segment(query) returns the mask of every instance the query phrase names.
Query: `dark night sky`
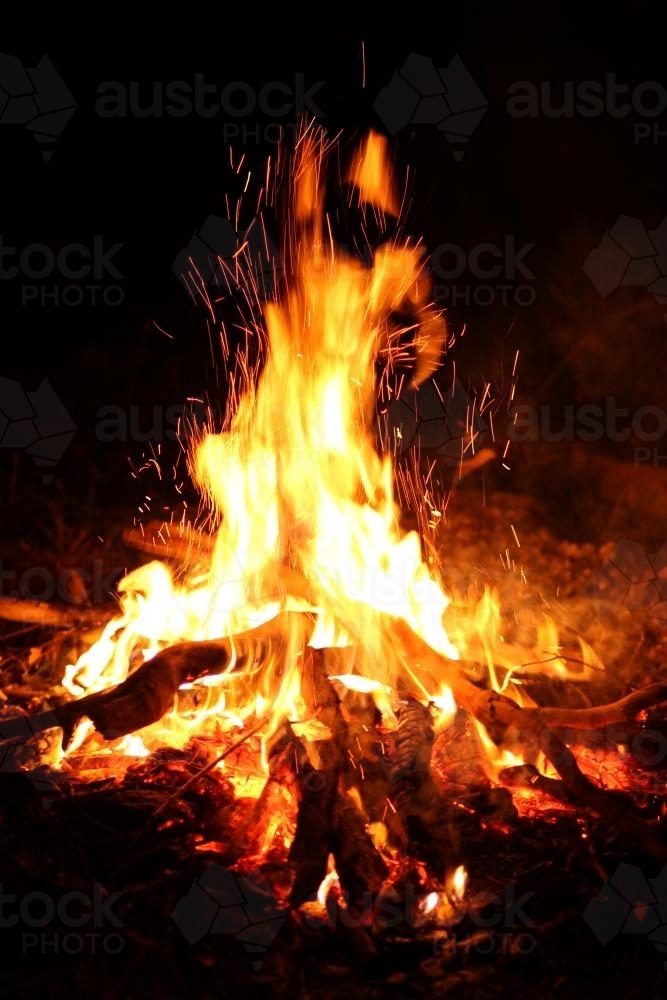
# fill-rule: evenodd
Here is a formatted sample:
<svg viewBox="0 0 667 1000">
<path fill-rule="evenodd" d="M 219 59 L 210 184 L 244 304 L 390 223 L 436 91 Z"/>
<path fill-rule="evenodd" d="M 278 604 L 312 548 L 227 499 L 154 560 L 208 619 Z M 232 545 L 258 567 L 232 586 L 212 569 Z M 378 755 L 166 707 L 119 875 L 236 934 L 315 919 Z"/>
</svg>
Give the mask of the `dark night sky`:
<svg viewBox="0 0 667 1000">
<path fill-rule="evenodd" d="M 387 131 L 372 102 L 413 51 L 444 67 L 458 54 L 489 105 L 457 163 L 452 146 L 434 124 L 407 125 L 390 141 L 401 179 L 409 166 L 412 201 L 406 227 L 430 248 L 451 242 L 469 251 L 481 243 L 535 244 L 526 258 L 536 301 L 528 307 L 496 300 L 487 306 L 461 304 L 448 312 L 451 328 L 468 332 L 453 356 L 462 376 L 475 380 L 507 370 L 517 347 L 522 349 L 521 383 L 529 393 L 540 393 L 553 370 L 563 399 L 578 386 L 564 344 L 575 342 L 595 323 L 623 339 L 618 317 L 627 307 L 637 312 L 631 330 L 645 368 L 662 350 L 665 329 L 661 308 L 645 289 L 620 289 L 603 300 L 582 271 L 582 263 L 622 213 L 640 219 L 648 229 L 657 227 L 666 213 L 667 134 L 635 141 L 636 126 L 648 123 L 667 133 L 667 110 L 653 119 L 631 110 L 628 115 L 511 117 L 507 109 L 509 87 L 517 81 L 551 81 L 555 101 L 567 82 L 604 81 L 609 73 L 632 91 L 648 80 L 667 86 L 667 76 L 655 5 L 637 4 L 575 11 L 517 5 L 412 7 L 401 4 L 378 12 L 318 9 L 316 18 L 280 10 L 268 19 L 255 8 L 185 12 L 190 22 L 162 24 L 163 12 L 155 8 L 155 32 L 138 36 L 131 21 L 117 13 L 79 32 L 88 44 L 79 44 L 63 23 L 33 25 L 3 33 L 2 51 L 33 68 L 46 53 L 75 99 L 76 110 L 54 145 L 52 161 L 44 163 L 39 145 L 22 124 L 0 126 L 4 184 L 0 230 L 5 248 L 40 243 L 56 250 L 69 243 L 123 245 L 113 259 L 121 274 L 122 302 L 119 306 L 21 303 L 21 284 L 47 285 L 47 293 L 74 283 L 55 273 L 39 282 L 20 276 L 0 281 L 2 332 L 1 376 L 19 380 L 27 392 L 47 378 L 79 427 L 78 438 L 59 463 L 60 481 L 76 490 L 86 465 L 112 471 L 115 489 L 122 488 L 129 458 L 141 456 L 144 444 L 101 445 L 96 435 L 97 411 L 105 404 L 149 408 L 181 403 L 187 395 L 215 394 L 221 374 L 212 367 L 205 310 L 192 303 L 170 266 L 209 214 L 225 216 L 224 196 L 233 186 L 224 126 L 234 122 L 263 134 L 270 120 L 259 112 L 234 120 L 221 111 L 215 117 L 102 117 L 96 112 L 97 90 L 105 81 L 138 82 L 144 105 L 153 81 L 193 81 L 198 72 L 220 93 L 231 81 L 243 81 L 257 90 L 273 79 L 291 86 L 300 72 L 308 85 L 323 80 L 315 98 L 329 130 L 344 129 L 344 142 L 372 128 Z M 633 371 L 612 368 L 596 394 L 632 394 Z M 242 136 L 233 145 L 259 168 L 274 145 Z M 638 401 L 654 402 L 652 385 L 638 377 Z M 39 479 L 39 471 L 22 454 L 19 474 Z M 0 450 L 0 470 L 7 470 L 11 453 Z M 366 85 L 362 87 L 362 39 L 365 53 Z"/>
</svg>

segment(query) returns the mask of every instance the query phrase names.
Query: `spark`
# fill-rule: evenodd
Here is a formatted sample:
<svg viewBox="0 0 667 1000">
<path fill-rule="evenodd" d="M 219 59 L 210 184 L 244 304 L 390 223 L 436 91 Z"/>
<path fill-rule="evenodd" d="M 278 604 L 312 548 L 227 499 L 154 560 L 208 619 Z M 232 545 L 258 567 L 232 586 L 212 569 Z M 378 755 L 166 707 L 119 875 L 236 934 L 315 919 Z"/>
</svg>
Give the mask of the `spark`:
<svg viewBox="0 0 667 1000">
<path fill-rule="evenodd" d="M 162 334 L 169 339 L 172 340 L 174 339 L 174 335 L 168 332 L 159 326 L 159 325 L 155 320 L 151 320 L 154 327 Z"/>
</svg>

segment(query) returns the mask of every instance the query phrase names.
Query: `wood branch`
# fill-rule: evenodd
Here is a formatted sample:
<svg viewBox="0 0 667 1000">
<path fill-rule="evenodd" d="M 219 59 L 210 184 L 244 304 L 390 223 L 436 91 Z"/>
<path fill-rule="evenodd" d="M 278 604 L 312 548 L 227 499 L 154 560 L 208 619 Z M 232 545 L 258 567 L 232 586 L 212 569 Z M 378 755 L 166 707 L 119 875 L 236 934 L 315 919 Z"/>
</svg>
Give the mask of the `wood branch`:
<svg viewBox="0 0 667 1000">
<path fill-rule="evenodd" d="M 388 874 L 387 866 L 372 841 L 366 829 L 366 821 L 360 812 L 351 795 L 338 792 L 331 841 L 331 847 L 340 884 L 345 896 L 346 906 L 351 915 L 356 918 L 367 912 L 367 902 L 369 893 L 375 896 L 379 893 Z"/>
<path fill-rule="evenodd" d="M 215 539 L 211 536 L 199 532 L 190 525 L 183 528 L 180 524 L 170 525 L 158 520 L 153 520 L 137 528 L 125 528 L 122 537 L 124 545 L 132 549 L 150 554 L 159 559 L 172 559 L 187 565 L 210 559 Z"/>
<path fill-rule="evenodd" d="M 584 709 L 563 709 L 556 707 L 541 708 L 537 710 L 540 719 L 547 725 L 558 728 L 568 728 L 586 730 L 598 729 L 607 726 L 636 721 L 638 714 L 653 706 L 667 701 L 667 684 L 656 683 L 636 691 L 613 703 Z"/>
<path fill-rule="evenodd" d="M 560 725 L 571 724 L 573 719 L 595 728 L 612 721 L 628 721 L 649 705 L 665 700 L 666 686 L 654 685 L 611 705 L 596 709 L 568 710 L 523 708 L 506 696 L 476 687 L 465 675 L 460 665 L 434 650 L 402 620 L 387 618 L 386 635 L 406 664 L 406 676 L 413 675 L 417 681 L 441 676 L 451 687 L 457 704 L 480 721 L 498 743 L 508 728 L 530 735 L 554 767 L 568 791 L 580 802 L 614 824 L 624 834 L 657 857 L 667 860 L 667 839 L 661 820 L 647 820 L 592 783 L 580 770 L 572 752 L 545 720 Z M 68 746 L 78 721 L 87 716 L 106 738 L 113 739 L 157 722 L 172 706 L 179 685 L 208 673 L 215 673 L 262 661 L 271 645 L 281 641 L 287 630 L 286 614 L 261 627 L 234 637 L 197 643 L 184 643 L 167 648 L 142 666 L 115 688 L 83 697 L 36 716 L 25 716 L 0 722 L 0 738 L 25 740 L 56 725 L 63 729 L 63 746 Z M 329 792 L 325 814 L 330 815 L 334 793 L 339 794 L 340 766 L 328 766 L 324 784 Z M 300 824 L 305 831 L 305 813 L 314 823 L 321 813 L 323 798 L 309 802 Z M 299 834 L 297 848 L 312 843 L 306 832 Z M 322 850 L 318 849 L 318 872 L 321 868 Z M 323 773 L 308 765 L 317 777 Z M 335 715 L 337 708 L 332 704 L 328 709 Z"/>
<path fill-rule="evenodd" d="M 628 810 L 627 803 L 621 805 L 618 800 L 592 783 L 580 770 L 574 756 L 563 740 L 544 723 L 539 709 L 523 708 L 507 696 L 476 688 L 456 665 L 431 648 L 401 620 L 395 620 L 391 626 L 392 635 L 413 658 L 417 667 L 428 665 L 429 671 L 443 677 L 451 687 L 457 704 L 480 721 L 493 736 L 512 727 L 534 737 L 545 756 L 553 766 L 571 793 L 582 804 L 589 807 L 611 823 L 628 838 L 657 858 L 667 861 L 667 830 L 661 821 L 644 819 Z"/>
<path fill-rule="evenodd" d="M 207 674 L 220 673 L 228 669 L 237 670 L 267 658 L 270 646 L 280 640 L 284 626 L 279 617 L 256 629 L 228 638 L 200 642 L 175 644 L 163 650 L 138 668 L 117 686 L 68 702 L 35 716 L 22 716 L 0 722 L 0 738 L 7 740 L 25 740 L 50 728 L 61 727 L 63 731 L 63 748 L 67 749 L 77 725 L 86 716 L 106 739 L 116 739 L 159 721 L 171 708 L 180 686 Z"/>
<path fill-rule="evenodd" d="M 295 836 L 289 851 L 289 861 L 296 869 L 295 878 L 290 895 L 290 905 L 296 907 L 313 898 L 326 874 L 328 858 L 332 848 L 332 835 L 334 827 L 334 810 L 338 794 L 338 771 L 332 767 L 322 770 L 314 769 L 306 759 L 299 774 L 300 798 Z"/>
<path fill-rule="evenodd" d="M 0 619 L 19 622 L 27 622 L 46 627 L 69 628 L 80 626 L 103 625 L 113 616 L 114 608 L 79 606 L 75 605 L 61 606 L 44 602 L 39 602 L 13 597 L 0 597 Z"/>
</svg>

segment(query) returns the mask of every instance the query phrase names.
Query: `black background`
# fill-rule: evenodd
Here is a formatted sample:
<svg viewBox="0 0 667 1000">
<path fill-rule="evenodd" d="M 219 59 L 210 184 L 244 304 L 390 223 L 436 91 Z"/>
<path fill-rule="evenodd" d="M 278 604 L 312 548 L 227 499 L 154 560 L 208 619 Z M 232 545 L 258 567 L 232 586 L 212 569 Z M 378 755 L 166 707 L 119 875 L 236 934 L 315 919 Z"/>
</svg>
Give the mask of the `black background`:
<svg viewBox="0 0 667 1000">
<path fill-rule="evenodd" d="M 296 73 L 303 73 L 307 85 L 323 81 L 314 97 L 332 134 L 342 129 L 344 150 L 371 128 L 386 131 L 372 103 L 412 51 L 444 67 L 458 53 L 490 105 L 457 163 L 446 137 L 433 125 L 408 126 L 390 140 L 398 177 L 411 193 L 404 228 L 431 248 L 449 241 L 469 250 L 480 242 L 535 244 L 525 259 L 534 277 L 535 301 L 532 306 L 462 304 L 448 311 L 449 325 L 460 338 L 449 360 L 467 386 L 480 386 L 486 377 L 505 387 L 516 350 L 520 350 L 519 398 L 562 406 L 612 396 L 633 406 L 661 405 L 666 327 L 662 309 L 644 289 L 618 289 L 603 300 L 581 269 L 583 262 L 622 213 L 640 219 L 648 229 L 658 227 L 666 213 L 665 172 L 667 137 L 635 141 L 635 125 L 646 120 L 667 132 L 667 115 L 645 120 L 632 110 L 627 116 L 513 118 L 507 111 L 508 89 L 515 81 L 551 82 L 556 104 L 566 81 L 603 81 L 609 72 L 632 90 L 645 81 L 667 82 L 657 5 L 629 4 L 593 9 L 456 6 L 281 10 L 207 8 L 168 15 L 162 10 L 100 12 L 96 22 L 71 13 L 47 25 L 41 17 L 3 33 L 2 49 L 32 68 L 46 52 L 76 100 L 78 107 L 44 163 L 41 147 L 22 125 L 0 125 L 3 172 L 1 231 L 4 244 L 22 248 L 36 241 L 56 249 L 69 242 L 123 244 L 113 261 L 122 273 L 123 303 L 118 306 L 21 305 L 21 278 L 0 282 L 2 337 L 0 373 L 32 391 L 46 377 L 76 422 L 78 433 L 60 461 L 51 487 L 42 486 L 41 471 L 25 454 L 0 449 L 0 470 L 22 486 L 78 498 L 95 479 L 98 501 L 135 500 L 160 485 L 152 472 L 139 482 L 132 474 L 152 444 L 138 441 L 100 442 L 97 413 L 102 406 L 139 407 L 143 426 L 150 426 L 152 407 L 180 404 L 189 396 L 224 399 L 225 375 L 206 311 L 190 299 L 171 269 L 172 261 L 210 214 L 225 216 L 225 196 L 239 183 L 229 169 L 229 147 L 224 141 L 225 116 L 103 118 L 97 113 L 98 89 L 106 81 L 138 82 L 144 106 L 154 81 L 192 83 L 199 72 L 219 90 L 239 79 L 258 89 L 273 79 L 292 85 Z M 233 145 L 258 175 L 274 144 L 239 137 Z M 271 120 L 255 112 L 235 123 L 262 131 Z M 588 356 L 601 357 L 596 379 L 577 357 L 589 345 Z M 55 274 L 43 281 L 48 290 L 71 283 Z M 507 485 L 521 473 L 518 453 Z"/>
</svg>

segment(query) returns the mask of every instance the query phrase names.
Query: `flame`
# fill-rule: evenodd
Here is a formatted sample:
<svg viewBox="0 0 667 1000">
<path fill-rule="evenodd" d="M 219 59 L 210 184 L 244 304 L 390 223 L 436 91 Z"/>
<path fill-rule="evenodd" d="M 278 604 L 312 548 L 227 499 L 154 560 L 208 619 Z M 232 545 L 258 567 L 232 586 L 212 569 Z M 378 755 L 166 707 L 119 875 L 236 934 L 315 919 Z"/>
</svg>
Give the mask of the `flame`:
<svg viewBox="0 0 667 1000">
<path fill-rule="evenodd" d="M 452 876 L 450 890 L 451 894 L 455 900 L 460 902 L 464 899 L 467 882 L 467 872 L 464 866 L 460 865 L 455 870 Z"/>
<path fill-rule="evenodd" d="M 333 857 L 329 855 L 327 866 L 328 870 L 317 891 L 317 900 L 321 906 L 325 906 L 327 901 L 327 897 L 332 890 L 340 890 L 339 877 L 335 869 Z"/>
<path fill-rule="evenodd" d="M 387 693 L 415 683 L 402 670 L 401 658 L 385 639 L 384 616 L 401 617 L 442 654 L 455 661 L 459 655 L 442 622 L 449 599 L 424 562 L 417 532 L 402 532 L 394 496 L 392 459 L 377 453 L 371 427 L 376 393 L 375 360 L 382 355 L 389 364 L 405 329 L 394 327 L 392 316 L 408 308 L 414 313 L 414 341 L 420 378 L 432 369 L 445 337 L 445 320 L 430 307 L 422 254 L 413 245 L 380 244 L 371 267 L 338 250 L 325 232 L 323 173 L 329 148 L 322 133 L 310 128 L 302 136 L 293 162 L 292 216 L 286 250 L 291 281 L 282 299 L 265 305 L 265 359 L 260 378 L 252 380 L 247 358 L 240 367 L 249 374 L 224 433 L 204 435 L 191 456 L 191 471 L 218 524 L 210 565 L 195 577 L 177 583 L 167 566 L 154 561 L 127 575 L 119 586 L 122 615 L 108 625 L 99 641 L 67 670 L 63 683 L 74 694 L 98 690 L 123 680 L 130 664 L 149 660 L 158 650 L 176 642 L 231 636 L 271 620 L 284 611 L 309 611 L 315 618 L 312 647 L 360 645 L 352 673 L 334 676 L 348 689 L 371 694 L 386 709 Z M 198 685 L 208 695 L 195 720 L 213 716 L 237 725 L 258 711 L 303 722 L 309 712 L 301 693 L 300 661 L 307 638 L 297 616 L 291 616 L 285 663 L 270 662 L 250 680 L 227 673 Z M 381 221 L 398 213 L 384 138 L 372 133 L 354 158 L 348 179 L 361 204 Z M 431 692 L 441 698 L 442 677 Z M 192 727 L 181 724 L 184 739 Z"/>
<path fill-rule="evenodd" d="M 446 879 L 444 891 L 440 892 L 434 890 L 428 893 L 420 903 L 419 908 L 422 917 L 443 926 L 460 921 L 461 917 L 460 910 L 464 902 L 468 876 L 465 866 L 461 865 Z"/>
<path fill-rule="evenodd" d="M 498 599 L 489 591 L 463 619 L 454 615 L 433 558 L 425 559 L 419 533 L 403 530 L 394 492 L 395 471 L 390 456 L 378 452 L 372 428 L 377 391 L 376 363 L 390 370 L 411 352 L 415 385 L 435 371 L 448 336 L 443 314 L 434 309 L 423 251 L 408 240 L 385 239 L 365 263 L 336 247 L 325 207 L 325 177 L 332 147 L 323 132 L 310 125 L 299 136 L 290 169 L 290 212 L 283 251 L 287 278 L 280 295 L 263 306 L 263 324 L 248 331 L 231 384 L 224 431 L 200 435 L 189 457 L 190 470 L 215 533 L 211 556 L 178 580 L 168 567 L 156 560 L 128 574 L 119 585 L 120 615 L 108 624 L 99 640 L 66 670 L 63 684 L 75 697 L 119 683 L 138 666 L 172 643 L 230 637 L 279 618 L 286 622 L 283 647 L 252 667 L 236 671 L 234 660 L 224 672 L 184 686 L 170 715 L 127 742 L 120 753 L 146 753 L 164 743 L 183 747 L 196 731 L 217 738 L 232 729 L 245 729 L 249 720 L 266 719 L 261 776 L 229 774 L 244 794 L 259 794 L 267 771 L 266 738 L 287 718 L 306 740 L 323 736 L 301 684 L 306 647 L 351 649 L 346 671 L 331 674 L 343 690 L 372 698 L 385 721 L 390 724 L 400 696 L 411 694 L 439 710 L 436 726 L 442 728 L 457 710 L 446 676 L 417 676 L 386 631 L 387 616 L 402 619 L 430 646 L 452 662 L 464 658 L 486 664 L 491 685 L 499 691 L 512 682 L 526 654 L 503 643 Z M 346 179 L 363 212 L 371 214 L 381 233 L 399 216 L 399 201 L 392 181 L 386 140 L 372 133 L 355 155 Z M 546 632 L 539 642 L 554 649 L 558 637 Z M 83 745 L 91 729 L 80 729 L 73 750 Z M 257 282 L 250 274 L 243 289 L 250 296 Z M 431 504 L 436 521 L 442 512 Z"/>
<path fill-rule="evenodd" d="M 439 894 L 433 890 L 426 897 L 422 906 L 422 912 L 425 914 L 431 913 L 435 909 L 439 902 Z"/>
</svg>

